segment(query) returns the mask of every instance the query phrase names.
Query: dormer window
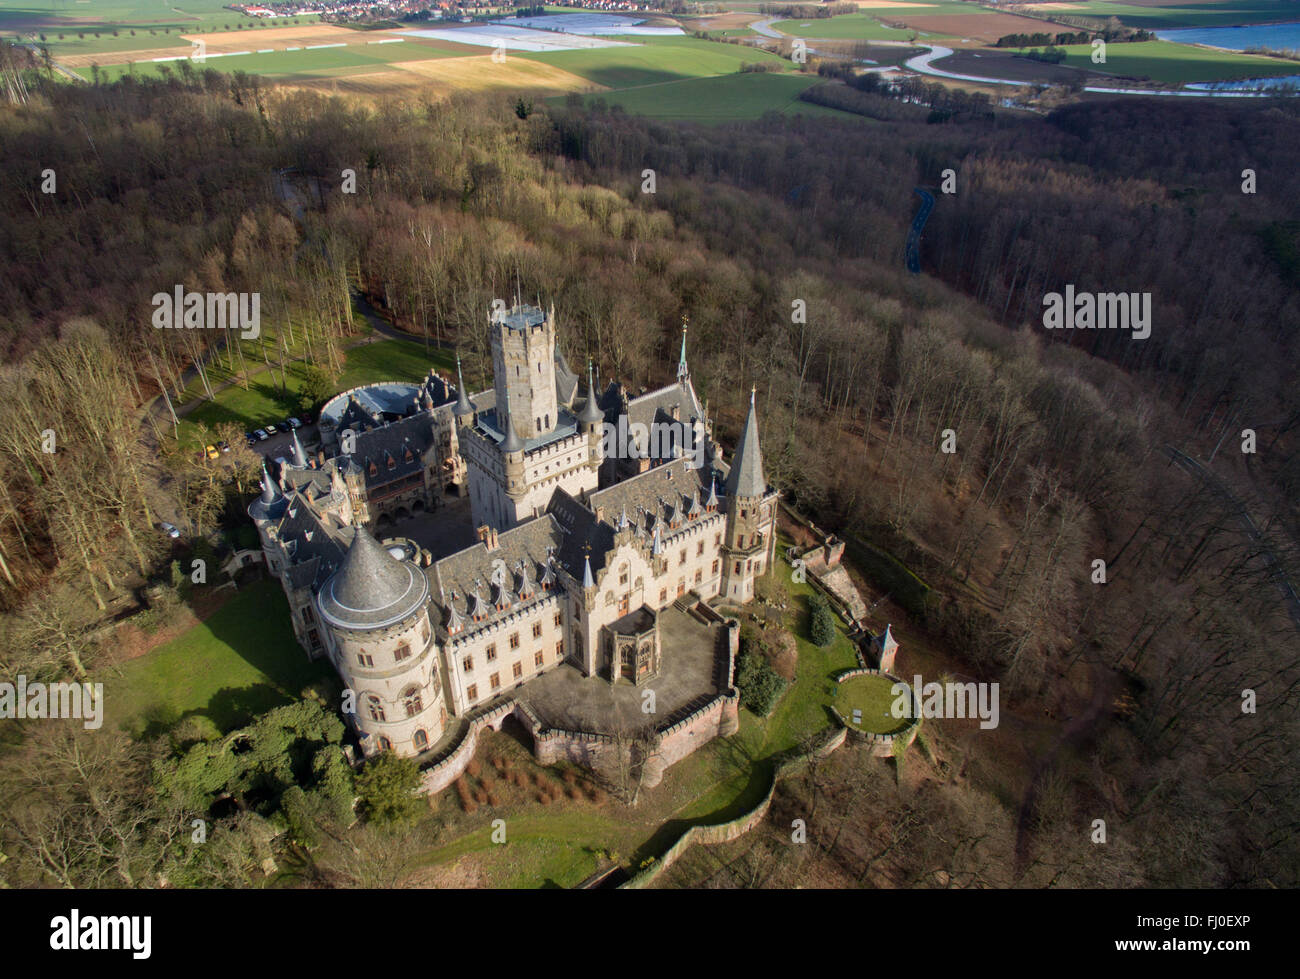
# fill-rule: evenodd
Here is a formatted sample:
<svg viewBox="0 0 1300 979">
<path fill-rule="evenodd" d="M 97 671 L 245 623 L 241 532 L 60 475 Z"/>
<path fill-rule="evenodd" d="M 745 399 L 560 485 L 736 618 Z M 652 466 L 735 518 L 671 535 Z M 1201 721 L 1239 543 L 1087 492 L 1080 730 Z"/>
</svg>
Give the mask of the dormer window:
<svg viewBox="0 0 1300 979">
<path fill-rule="evenodd" d="M 368 471 L 370 476 L 375 476 L 378 472 L 377 466 L 373 460 L 367 460 L 368 464 Z"/>
</svg>

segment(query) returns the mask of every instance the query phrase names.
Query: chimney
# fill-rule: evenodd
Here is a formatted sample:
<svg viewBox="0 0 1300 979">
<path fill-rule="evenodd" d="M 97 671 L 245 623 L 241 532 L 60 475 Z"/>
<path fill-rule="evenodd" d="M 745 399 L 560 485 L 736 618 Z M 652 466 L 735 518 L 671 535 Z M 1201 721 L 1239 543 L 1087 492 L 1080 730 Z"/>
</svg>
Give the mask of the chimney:
<svg viewBox="0 0 1300 979">
<path fill-rule="evenodd" d="M 498 547 L 498 533 L 496 529 L 490 525 L 484 524 L 477 528 L 478 539 L 483 543 L 488 551 L 495 551 Z"/>
</svg>

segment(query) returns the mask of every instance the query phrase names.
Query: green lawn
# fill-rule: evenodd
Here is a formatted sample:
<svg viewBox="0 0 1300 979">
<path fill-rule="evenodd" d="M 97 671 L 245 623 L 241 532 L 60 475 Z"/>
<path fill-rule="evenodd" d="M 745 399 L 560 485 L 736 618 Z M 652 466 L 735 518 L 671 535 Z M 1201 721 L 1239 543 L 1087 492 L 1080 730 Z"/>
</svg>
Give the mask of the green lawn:
<svg viewBox="0 0 1300 979">
<path fill-rule="evenodd" d="M 286 392 L 281 394 L 279 369 L 258 374 L 250 379 L 248 390 L 236 383 L 218 393 L 216 400 L 203 402 L 181 418 L 180 439 L 193 441 L 196 422 L 212 427 L 225 422 L 233 422 L 250 431 L 299 413 L 298 397 L 305 380 L 305 363 L 298 361 L 286 365 Z M 385 339 L 349 349 L 346 353 L 345 367 L 336 386 L 338 391 L 381 381 L 419 382 L 433 366 L 446 372 L 454 369 L 454 355 L 432 346 L 427 354 L 422 342 Z M 214 387 L 230 375 L 222 368 L 209 370 L 209 378 Z M 201 396 L 202 388 L 196 379 L 187 390 L 187 402 Z M 250 368 L 261 363 L 260 356 L 253 357 L 245 353 Z"/>
<path fill-rule="evenodd" d="M 916 31 L 886 27 L 876 17 L 861 13 L 809 20 L 783 20 L 770 25 L 776 30 L 792 37 L 844 40 L 908 40 Z M 927 8 L 914 11 L 890 8 L 882 14 L 897 13 L 939 13 L 940 11 Z"/>
<path fill-rule="evenodd" d="M 1175 83 L 1218 81 L 1271 76 L 1300 74 L 1300 67 L 1294 62 L 1226 52 L 1219 52 L 1166 41 L 1151 41 L 1136 43 L 1111 43 L 1106 46 L 1106 63 L 1094 65 L 1091 60 L 1091 45 L 1067 45 L 1067 65 L 1114 75 L 1141 78 L 1148 77 L 1153 81 Z"/>
<path fill-rule="evenodd" d="M 787 115 L 830 116 L 846 119 L 862 118 L 798 100 L 798 93 L 822 80 L 818 76 L 789 73 L 745 72 L 700 79 L 682 79 L 587 97 L 588 104 L 597 99 L 622 107 L 631 114 L 663 119 L 709 123 L 756 119 L 771 110 Z"/>
<path fill-rule="evenodd" d="M 892 709 L 895 699 L 892 681 L 881 676 L 865 675 L 851 678 L 840 684 L 835 706 L 841 715 L 854 729 L 879 734 L 890 734 L 905 728 L 911 719 L 894 717 Z M 853 709 L 861 709 L 861 724 L 853 724 Z"/>
<path fill-rule="evenodd" d="M 555 66 L 612 89 L 621 89 L 688 78 L 698 78 L 736 73 L 742 64 L 761 62 L 788 64 L 773 53 L 741 46 L 714 42 L 690 37 L 631 37 L 619 39 L 635 41 L 637 47 L 616 47 L 540 53 L 520 53 L 519 57 L 532 59 Z"/>
<path fill-rule="evenodd" d="M 297 699 L 305 686 L 334 675 L 332 669 L 322 661 L 311 663 L 293 636 L 288 607 L 278 581 L 261 581 L 246 587 L 203 622 L 172 641 L 121 666 L 121 676 L 105 675 L 106 721 L 135 735 L 155 732 L 190 716 L 205 717 L 216 730 L 224 733 L 248 722 L 253 716 Z"/>
</svg>

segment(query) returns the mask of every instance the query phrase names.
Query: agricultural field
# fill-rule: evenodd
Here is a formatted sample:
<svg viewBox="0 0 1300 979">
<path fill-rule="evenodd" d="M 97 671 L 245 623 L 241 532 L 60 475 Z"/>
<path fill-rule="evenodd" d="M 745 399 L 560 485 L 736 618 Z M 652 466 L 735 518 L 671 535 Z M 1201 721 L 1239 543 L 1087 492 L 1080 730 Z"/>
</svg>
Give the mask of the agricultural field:
<svg viewBox="0 0 1300 979">
<path fill-rule="evenodd" d="M 786 20 L 778 21 L 772 25 L 773 29 L 790 36 L 806 38 L 819 38 L 843 40 L 906 40 L 912 35 L 912 31 L 887 27 L 874 17 L 860 13 L 842 15 L 830 18 L 806 20 Z"/>
<path fill-rule="evenodd" d="M 612 105 L 619 105 L 628 113 L 669 120 L 710 123 L 755 119 L 770 111 L 788 115 L 827 116 L 859 120 L 863 118 L 798 100 L 799 93 L 823 80 L 814 75 L 765 73 L 736 73 L 708 78 L 686 79 L 633 88 L 601 96 L 589 96 L 588 101 L 599 98 Z"/>
<path fill-rule="evenodd" d="M 1157 82 L 1176 83 L 1222 81 L 1262 77 L 1294 75 L 1298 73 L 1296 63 L 1283 60 L 1224 52 L 1163 41 L 1107 45 L 1105 64 L 1092 64 L 1090 45 L 1067 45 L 1066 65 L 1118 76 L 1150 79 Z"/>
<path fill-rule="evenodd" d="M 1198 3 L 1187 0 L 1152 0 L 1142 4 L 1111 2 L 1107 0 L 1070 0 L 1070 2 L 1055 2 L 1028 4 L 1023 5 L 1044 14 L 1055 13 L 1072 16 L 1101 18 L 1118 17 L 1128 26 L 1153 30 L 1186 27 L 1226 26 L 1300 20 L 1300 10 L 1294 0 L 1214 0 L 1210 2 Z"/>
<path fill-rule="evenodd" d="M 639 41 L 638 46 L 572 51 L 519 54 L 520 58 L 535 60 L 561 69 L 613 90 L 689 78 L 709 77 L 737 72 L 743 64 L 766 62 L 789 65 L 775 54 L 744 46 L 721 44 L 690 37 L 666 38 L 616 38 Z"/>
</svg>

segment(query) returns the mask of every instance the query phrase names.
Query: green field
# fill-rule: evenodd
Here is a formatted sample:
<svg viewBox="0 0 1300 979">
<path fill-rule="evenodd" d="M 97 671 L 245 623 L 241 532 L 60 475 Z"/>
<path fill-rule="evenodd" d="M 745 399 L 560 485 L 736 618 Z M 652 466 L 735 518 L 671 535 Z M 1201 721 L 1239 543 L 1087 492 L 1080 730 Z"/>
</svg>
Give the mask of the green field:
<svg viewBox="0 0 1300 979">
<path fill-rule="evenodd" d="M 842 15 L 824 19 L 778 21 L 772 25 L 773 29 L 794 37 L 843 40 L 906 40 L 914 34 L 921 33 L 913 30 L 886 27 L 873 16 L 858 13 Z"/>
<path fill-rule="evenodd" d="M 1113 43 L 1106 46 L 1106 64 L 1092 64 L 1090 45 L 1072 45 L 1066 47 L 1068 65 L 1118 76 L 1150 79 L 1157 82 L 1177 83 L 1233 80 L 1260 77 L 1300 74 L 1300 67 L 1295 62 L 1217 51 L 1164 41 L 1150 41 L 1137 43 Z"/>
<path fill-rule="evenodd" d="M 195 69 L 208 68 L 227 73 L 239 71 L 271 77 L 309 75 L 318 76 L 341 72 L 351 73 L 357 68 L 376 67 L 407 61 L 418 61 L 459 56 L 458 53 L 425 46 L 402 43 L 379 45 L 350 44 L 345 47 L 320 48 L 311 50 L 279 51 L 207 58 L 204 62 L 192 62 Z M 137 61 L 134 65 L 115 65 L 101 66 L 101 77 L 110 82 L 128 73 L 157 75 L 161 65 L 170 66 L 170 70 L 176 71 L 176 62 L 157 62 Z M 86 79 L 92 78 L 92 67 L 74 69 Z"/>
<path fill-rule="evenodd" d="M 47 5 L 37 6 L 30 0 L 0 0 L 0 33 L 7 35 L 45 33 L 50 43 L 57 44 L 57 33 L 65 33 L 62 54 L 87 53 L 98 50 L 130 50 L 122 47 L 96 47 L 96 43 L 112 44 L 130 38 L 129 31 L 135 28 L 138 41 L 157 40 L 148 34 L 149 29 L 159 30 L 170 27 L 173 36 L 180 30 L 191 32 L 220 30 L 241 23 L 249 30 L 259 26 L 290 26 L 296 21 L 302 24 L 316 22 L 316 14 L 305 14 L 277 22 L 267 22 L 224 8 L 220 0 L 183 0 L 175 4 L 168 0 L 91 0 L 87 2 L 72 0 L 53 0 Z M 86 32 L 86 39 L 77 39 L 76 32 Z M 118 39 L 111 36 L 112 29 L 120 32 Z M 96 30 L 103 35 L 97 39 L 91 35 Z M 140 48 L 150 46 L 141 42 Z"/>
<path fill-rule="evenodd" d="M 789 65 L 774 54 L 737 45 L 717 43 L 684 36 L 680 37 L 623 37 L 618 39 L 636 41 L 636 48 L 617 47 L 538 53 L 520 53 L 519 57 L 531 59 L 563 69 L 611 89 L 621 89 L 682 79 L 715 76 L 737 72 L 742 64 L 768 62 Z"/>
<path fill-rule="evenodd" d="M 709 123 L 757 119 L 767 112 L 860 119 L 856 116 L 798 100 L 799 93 L 822 80 L 818 76 L 788 73 L 746 72 L 699 79 L 684 79 L 586 97 L 588 104 L 597 99 L 622 107 L 627 113 L 661 119 Z"/>
<path fill-rule="evenodd" d="M 891 734 L 904 728 L 910 723 L 910 719 L 893 717 L 892 708 L 895 698 L 893 691 L 893 681 L 880 676 L 866 675 L 851 678 L 840 684 L 835 706 L 842 717 L 855 730 L 881 734 Z M 861 723 L 853 724 L 854 709 L 861 710 Z"/>
<path fill-rule="evenodd" d="M 1140 5 L 1110 2 L 1106 0 L 1079 0 L 1077 9 L 1057 11 L 1061 15 L 1103 18 L 1115 16 L 1128 26 L 1150 29 L 1171 29 L 1181 27 L 1211 27 L 1292 21 L 1300 19 L 1300 6 L 1293 0 L 1221 0 L 1200 4 L 1174 2 L 1169 5 Z"/>
<path fill-rule="evenodd" d="M 203 622 L 168 643 L 120 666 L 121 676 L 105 675 L 106 723 L 135 735 L 158 730 L 187 717 L 205 718 L 215 730 L 223 733 L 247 722 L 252 716 L 297 699 L 304 687 L 333 675 L 325 661 L 311 662 L 293 636 L 288 606 L 278 581 L 267 580 L 246 587 Z"/>
<path fill-rule="evenodd" d="M 236 384 L 218 391 L 216 399 L 201 402 L 182 418 L 179 435 L 183 443 L 194 441 L 196 424 L 212 426 L 232 421 L 247 432 L 299 413 L 298 394 L 303 385 L 305 365 L 299 361 L 286 366 L 286 394 L 280 394 L 280 371 L 258 373 L 250 380 L 248 389 Z M 427 354 L 423 343 L 386 339 L 349 349 L 346 354 L 345 368 L 336 385 L 338 391 L 381 381 L 419 382 L 433 366 L 445 371 L 454 369 L 454 358 L 448 353 L 433 347 Z M 230 376 L 224 369 L 209 368 L 209 380 L 215 388 Z M 202 388 L 197 379 L 187 388 L 184 406 L 202 395 Z M 251 366 L 261 363 L 260 355 L 252 356 L 247 352 L 245 356 Z"/>
</svg>

